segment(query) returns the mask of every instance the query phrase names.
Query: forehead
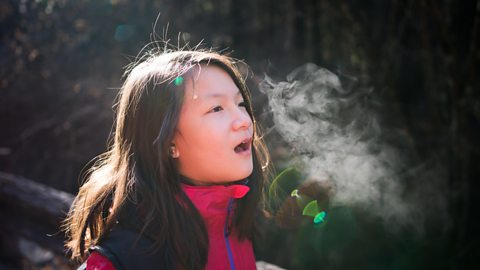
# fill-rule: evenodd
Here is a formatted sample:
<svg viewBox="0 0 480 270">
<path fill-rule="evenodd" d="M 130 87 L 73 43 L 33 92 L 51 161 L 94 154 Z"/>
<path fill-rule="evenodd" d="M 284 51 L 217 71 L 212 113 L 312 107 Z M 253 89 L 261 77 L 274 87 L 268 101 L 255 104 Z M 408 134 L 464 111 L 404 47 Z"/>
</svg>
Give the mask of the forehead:
<svg viewBox="0 0 480 270">
<path fill-rule="evenodd" d="M 241 93 L 234 81 L 228 73 L 220 67 L 213 65 L 207 66 L 203 65 L 194 69 L 187 80 L 185 82 L 185 98 L 184 103 L 190 103 L 195 104 L 207 102 L 210 100 L 225 98 L 236 98 L 241 97 Z"/>
</svg>

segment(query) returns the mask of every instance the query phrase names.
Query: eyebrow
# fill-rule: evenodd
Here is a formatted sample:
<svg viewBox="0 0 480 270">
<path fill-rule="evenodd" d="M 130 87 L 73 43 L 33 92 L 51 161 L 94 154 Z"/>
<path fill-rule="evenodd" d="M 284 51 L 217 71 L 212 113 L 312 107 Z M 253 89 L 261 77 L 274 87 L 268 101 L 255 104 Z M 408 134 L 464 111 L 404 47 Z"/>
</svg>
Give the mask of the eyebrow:
<svg viewBox="0 0 480 270">
<path fill-rule="evenodd" d="M 212 93 L 214 94 L 210 94 L 202 96 L 202 98 L 224 98 L 228 96 L 228 95 L 220 93 Z M 238 91 L 235 96 L 236 97 L 240 95 L 242 94 L 240 93 L 242 92 Z"/>
</svg>

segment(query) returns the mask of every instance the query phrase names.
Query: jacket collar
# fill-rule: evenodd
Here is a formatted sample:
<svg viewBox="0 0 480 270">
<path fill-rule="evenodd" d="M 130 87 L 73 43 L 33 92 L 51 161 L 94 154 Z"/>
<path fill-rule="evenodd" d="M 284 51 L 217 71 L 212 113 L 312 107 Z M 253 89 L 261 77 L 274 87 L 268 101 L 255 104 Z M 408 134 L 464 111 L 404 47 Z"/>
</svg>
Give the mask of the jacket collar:
<svg viewBox="0 0 480 270">
<path fill-rule="evenodd" d="M 200 212 L 203 217 L 207 219 L 217 215 L 226 215 L 228 204 L 231 199 L 239 199 L 244 197 L 250 189 L 247 185 L 248 179 L 247 179 L 234 183 L 236 184 L 224 185 L 198 186 L 192 185 L 188 178 L 181 176 L 181 186 L 183 190 L 195 206 Z"/>
</svg>

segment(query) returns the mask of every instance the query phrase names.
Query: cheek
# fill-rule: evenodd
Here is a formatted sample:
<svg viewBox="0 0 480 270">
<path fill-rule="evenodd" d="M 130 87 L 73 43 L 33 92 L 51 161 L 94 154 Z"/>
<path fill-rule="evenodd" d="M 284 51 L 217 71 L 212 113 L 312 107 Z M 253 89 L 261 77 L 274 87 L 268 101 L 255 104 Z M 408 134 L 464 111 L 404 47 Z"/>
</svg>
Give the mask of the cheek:
<svg viewBox="0 0 480 270">
<path fill-rule="evenodd" d="M 226 135 L 228 134 L 224 131 L 218 123 L 205 123 L 203 124 L 193 125 L 189 127 L 188 134 L 185 134 L 185 147 L 186 151 L 191 151 L 195 153 L 195 156 L 217 156 L 225 151 L 228 146 Z"/>
<path fill-rule="evenodd" d="M 180 116 L 179 123 L 177 128 L 183 136 L 180 136 L 181 140 L 181 147 L 184 153 L 189 151 L 191 158 L 195 158 L 206 157 L 210 158 L 227 155 L 228 151 L 233 151 L 231 133 L 231 123 L 226 115 L 221 114 L 203 115 L 199 117 L 195 115 L 186 107 Z"/>
<path fill-rule="evenodd" d="M 201 132 L 197 132 L 196 136 L 196 141 L 198 142 L 199 150 L 203 152 L 203 154 L 207 155 L 211 154 L 215 154 L 217 155 L 225 150 L 226 146 L 226 140 L 225 133 L 218 129 L 211 129 L 213 128 L 208 129 L 205 127 Z"/>
</svg>

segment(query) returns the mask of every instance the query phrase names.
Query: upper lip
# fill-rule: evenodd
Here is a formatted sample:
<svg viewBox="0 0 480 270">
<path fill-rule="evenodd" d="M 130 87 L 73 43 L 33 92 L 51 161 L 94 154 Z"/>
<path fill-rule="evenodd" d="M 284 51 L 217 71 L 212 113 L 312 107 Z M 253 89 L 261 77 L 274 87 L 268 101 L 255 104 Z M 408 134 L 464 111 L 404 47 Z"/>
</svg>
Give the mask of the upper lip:
<svg viewBox="0 0 480 270">
<path fill-rule="evenodd" d="M 247 137 L 241 140 L 240 142 L 235 145 L 235 147 L 243 143 L 244 143 L 250 147 L 252 140 L 252 136 L 248 136 L 250 137 Z"/>
</svg>

